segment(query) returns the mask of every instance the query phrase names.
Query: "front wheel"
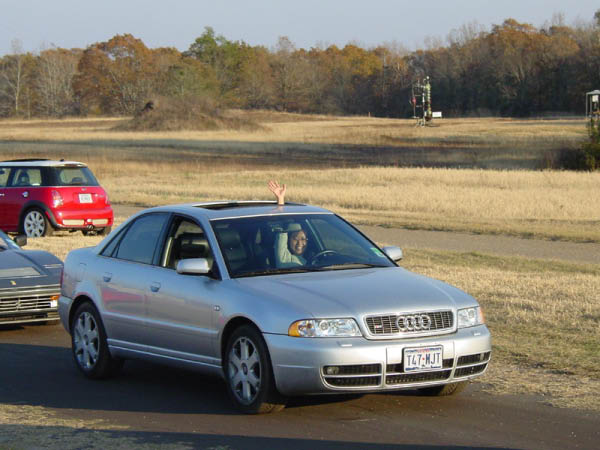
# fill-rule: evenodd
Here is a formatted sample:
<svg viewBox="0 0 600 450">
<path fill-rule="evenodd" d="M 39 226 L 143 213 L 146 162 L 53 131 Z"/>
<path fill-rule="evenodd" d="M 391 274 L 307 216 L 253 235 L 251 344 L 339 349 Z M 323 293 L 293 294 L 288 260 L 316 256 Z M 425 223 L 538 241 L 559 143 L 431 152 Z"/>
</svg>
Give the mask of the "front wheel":
<svg viewBox="0 0 600 450">
<path fill-rule="evenodd" d="M 435 386 L 424 388 L 419 389 L 419 394 L 427 396 L 446 396 L 453 395 L 457 394 L 461 392 L 467 387 L 468 381 L 461 381 L 463 382 L 452 383 L 443 385 Z"/>
<path fill-rule="evenodd" d="M 86 377 L 96 379 L 104 378 L 119 370 L 122 365 L 122 360 L 111 357 L 108 347 L 104 328 L 99 315 L 96 309 L 89 301 L 79 306 L 75 313 L 71 327 L 72 347 L 72 351 L 75 363 L 78 368 Z"/>
<path fill-rule="evenodd" d="M 44 213 L 44 212 L 36 208 L 28 211 L 23 217 L 21 225 L 22 232 L 26 234 L 29 237 L 37 237 L 50 236 L 54 231 L 50 222 Z"/>
<path fill-rule="evenodd" d="M 249 414 L 258 414 L 281 411 L 285 406 L 285 398 L 278 393 L 276 389 L 268 350 L 263 338 L 256 328 L 249 325 L 243 325 L 233 333 L 228 342 L 223 366 L 229 395 L 238 409 Z"/>
</svg>

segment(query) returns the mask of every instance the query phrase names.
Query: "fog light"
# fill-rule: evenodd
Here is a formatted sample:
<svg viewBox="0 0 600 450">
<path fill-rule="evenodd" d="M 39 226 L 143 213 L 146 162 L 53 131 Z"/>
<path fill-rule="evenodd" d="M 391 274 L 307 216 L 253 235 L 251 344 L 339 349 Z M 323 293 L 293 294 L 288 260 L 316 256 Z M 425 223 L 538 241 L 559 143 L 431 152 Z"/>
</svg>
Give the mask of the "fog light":
<svg viewBox="0 0 600 450">
<path fill-rule="evenodd" d="M 335 375 L 339 374 L 339 367 L 335 366 L 327 366 L 325 369 L 325 373 L 328 375 Z"/>
</svg>

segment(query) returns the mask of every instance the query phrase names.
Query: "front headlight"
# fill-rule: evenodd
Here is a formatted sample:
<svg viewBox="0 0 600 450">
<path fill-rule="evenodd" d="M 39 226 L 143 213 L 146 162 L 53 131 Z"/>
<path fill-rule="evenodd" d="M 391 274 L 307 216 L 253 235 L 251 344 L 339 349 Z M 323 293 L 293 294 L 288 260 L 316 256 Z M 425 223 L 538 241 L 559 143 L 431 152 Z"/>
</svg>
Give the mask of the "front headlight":
<svg viewBox="0 0 600 450">
<path fill-rule="evenodd" d="M 480 325 L 485 323 L 483 313 L 481 307 L 472 307 L 470 308 L 460 309 L 457 311 L 458 321 L 458 328 L 465 328 Z"/>
<path fill-rule="evenodd" d="M 291 324 L 288 330 L 288 335 L 295 337 L 353 337 L 362 336 L 359 328 L 354 319 L 307 319 L 297 321 Z"/>
</svg>

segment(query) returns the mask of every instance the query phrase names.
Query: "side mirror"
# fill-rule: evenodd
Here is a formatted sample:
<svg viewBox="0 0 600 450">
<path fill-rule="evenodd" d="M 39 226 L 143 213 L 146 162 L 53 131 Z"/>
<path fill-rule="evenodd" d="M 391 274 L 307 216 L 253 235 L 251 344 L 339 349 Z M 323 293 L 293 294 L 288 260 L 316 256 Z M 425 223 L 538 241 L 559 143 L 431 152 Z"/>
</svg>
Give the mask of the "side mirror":
<svg viewBox="0 0 600 450">
<path fill-rule="evenodd" d="M 403 259 L 403 252 L 401 248 L 394 246 L 387 246 L 383 248 L 384 253 L 391 259 L 394 261 L 399 261 Z"/>
<path fill-rule="evenodd" d="M 14 241 L 19 247 L 23 247 L 27 245 L 27 236 L 22 234 L 20 235 L 15 236 Z"/>
<path fill-rule="evenodd" d="M 180 260 L 177 264 L 176 269 L 177 273 L 182 274 L 196 274 L 205 275 L 210 272 L 210 268 L 207 259 L 203 258 L 191 258 Z"/>
</svg>

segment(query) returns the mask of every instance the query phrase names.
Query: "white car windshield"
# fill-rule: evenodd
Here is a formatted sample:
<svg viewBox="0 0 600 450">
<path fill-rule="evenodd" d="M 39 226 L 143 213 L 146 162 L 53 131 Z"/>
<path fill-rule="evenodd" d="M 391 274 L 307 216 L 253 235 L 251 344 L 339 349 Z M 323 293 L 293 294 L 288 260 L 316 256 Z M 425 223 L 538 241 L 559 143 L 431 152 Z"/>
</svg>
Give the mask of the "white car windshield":
<svg viewBox="0 0 600 450">
<path fill-rule="evenodd" d="M 282 273 L 381 267 L 389 267 L 395 265 L 378 247 L 345 221 L 333 214 L 295 214 L 212 220 L 212 225 L 219 242 L 220 249 L 232 277 L 267 275 Z"/>
</svg>

